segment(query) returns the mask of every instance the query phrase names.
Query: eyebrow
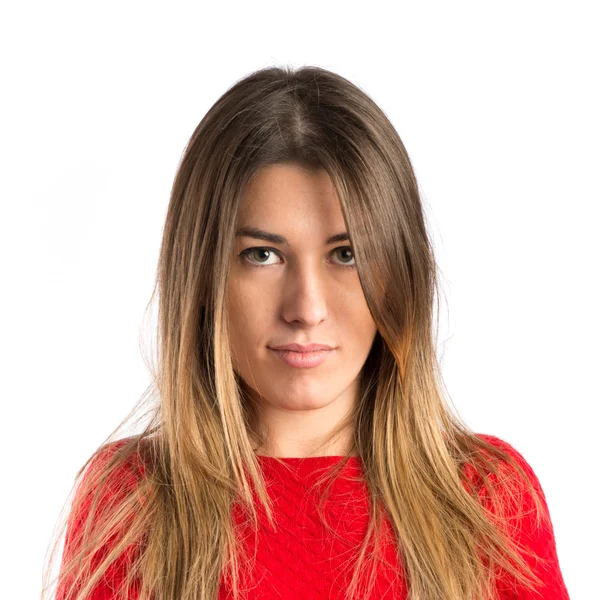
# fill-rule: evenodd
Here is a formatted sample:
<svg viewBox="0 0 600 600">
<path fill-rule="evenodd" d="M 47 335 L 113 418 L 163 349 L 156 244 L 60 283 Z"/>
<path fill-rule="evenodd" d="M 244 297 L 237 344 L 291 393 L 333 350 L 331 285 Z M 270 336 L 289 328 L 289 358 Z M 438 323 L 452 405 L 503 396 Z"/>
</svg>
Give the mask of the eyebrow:
<svg viewBox="0 0 600 600">
<path fill-rule="evenodd" d="M 243 227 L 236 232 L 235 237 L 249 237 L 268 241 L 275 244 L 279 244 L 289 246 L 289 241 L 283 236 L 279 234 L 268 232 L 259 228 L 253 227 Z M 327 238 L 326 243 L 327 245 L 343 241 L 349 240 L 349 236 L 347 232 L 341 232 Z"/>
</svg>

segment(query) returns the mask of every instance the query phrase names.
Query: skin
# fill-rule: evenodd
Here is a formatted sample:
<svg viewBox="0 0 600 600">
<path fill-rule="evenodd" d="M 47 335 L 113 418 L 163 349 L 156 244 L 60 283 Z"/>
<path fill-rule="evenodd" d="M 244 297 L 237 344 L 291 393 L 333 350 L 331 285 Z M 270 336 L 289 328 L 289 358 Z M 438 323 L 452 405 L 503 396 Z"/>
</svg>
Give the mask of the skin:
<svg viewBox="0 0 600 600">
<path fill-rule="evenodd" d="M 281 457 L 297 457 L 341 455 L 350 447 L 351 432 L 347 430 L 326 444 L 323 440 L 348 413 L 358 398 L 361 370 L 372 346 L 377 330 L 364 297 L 349 240 L 326 244 L 327 237 L 346 231 L 342 210 L 334 185 L 325 169 L 309 172 L 294 164 L 268 165 L 259 171 L 244 190 L 236 228 L 255 227 L 284 236 L 290 245 L 246 236 L 236 236 L 228 279 L 227 302 L 234 368 L 239 373 L 248 392 L 260 407 L 260 426 L 267 434 L 267 446 L 257 449 L 257 454 Z M 329 344 L 335 348 L 321 365 L 306 370 L 287 366 L 269 346 L 294 342 L 304 344 L 315 342 Z M 255 248 L 246 257 L 239 255 L 249 248 Z"/>
</svg>

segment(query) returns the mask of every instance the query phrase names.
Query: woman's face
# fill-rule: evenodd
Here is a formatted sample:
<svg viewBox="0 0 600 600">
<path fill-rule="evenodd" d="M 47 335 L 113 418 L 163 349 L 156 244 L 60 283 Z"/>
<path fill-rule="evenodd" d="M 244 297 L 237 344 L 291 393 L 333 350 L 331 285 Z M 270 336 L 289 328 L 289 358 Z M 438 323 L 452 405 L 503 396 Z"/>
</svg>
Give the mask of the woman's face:
<svg viewBox="0 0 600 600">
<path fill-rule="evenodd" d="M 342 407 L 348 408 L 357 400 L 360 381 L 358 377 L 376 336 L 376 327 L 365 300 L 348 240 L 327 241 L 333 235 L 346 233 L 342 210 L 333 185 L 325 169 L 309 173 L 293 163 L 268 165 L 259 171 L 244 191 L 236 228 L 237 232 L 228 283 L 227 299 L 234 366 L 255 399 L 265 408 L 278 412 L 323 409 L 322 416 L 338 414 Z M 302 369 L 288 364 L 271 347 L 293 343 L 304 345 L 315 343 L 326 344 L 334 348 L 322 354 L 326 359 L 317 366 Z M 254 228 L 281 237 L 278 241 L 257 238 L 242 229 Z"/>
</svg>

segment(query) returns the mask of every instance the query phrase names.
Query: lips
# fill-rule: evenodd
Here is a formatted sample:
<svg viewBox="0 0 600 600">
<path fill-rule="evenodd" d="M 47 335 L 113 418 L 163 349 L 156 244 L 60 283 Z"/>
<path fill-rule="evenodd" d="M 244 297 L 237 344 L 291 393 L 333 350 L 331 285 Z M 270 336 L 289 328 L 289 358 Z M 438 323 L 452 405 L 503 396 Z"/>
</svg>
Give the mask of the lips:
<svg viewBox="0 0 600 600">
<path fill-rule="evenodd" d="M 272 352 L 283 362 L 288 366 L 303 369 L 316 367 L 324 363 L 329 356 L 332 355 L 335 349 L 311 351 L 307 352 L 299 352 L 299 351 L 275 349 L 271 348 Z"/>
<path fill-rule="evenodd" d="M 331 350 L 334 348 L 332 346 L 325 344 L 318 343 L 314 343 L 303 345 L 295 343 L 290 343 L 292 344 L 278 345 L 269 347 L 274 350 L 280 350 L 296 352 L 305 353 L 310 352 L 314 352 L 324 350 Z"/>
</svg>

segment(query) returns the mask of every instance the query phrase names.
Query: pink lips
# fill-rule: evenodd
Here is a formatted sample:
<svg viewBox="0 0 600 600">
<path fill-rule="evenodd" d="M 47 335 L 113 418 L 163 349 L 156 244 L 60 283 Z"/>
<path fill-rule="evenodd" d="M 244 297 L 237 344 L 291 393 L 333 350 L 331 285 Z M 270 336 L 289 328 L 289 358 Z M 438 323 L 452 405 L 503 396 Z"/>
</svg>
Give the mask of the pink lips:
<svg viewBox="0 0 600 600">
<path fill-rule="evenodd" d="M 280 345 L 276 346 L 272 346 L 271 349 L 278 350 L 287 350 L 299 352 L 312 352 L 322 350 L 329 350 L 334 349 L 330 346 L 325 344 L 316 343 L 312 343 L 307 345 L 303 345 L 295 343 Z"/>
<path fill-rule="evenodd" d="M 297 368 L 312 368 L 320 365 L 327 359 L 334 349 L 328 345 L 320 344 L 311 344 L 304 346 L 297 344 L 289 344 L 270 348 L 282 361 L 289 366 Z"/>
</svg>

